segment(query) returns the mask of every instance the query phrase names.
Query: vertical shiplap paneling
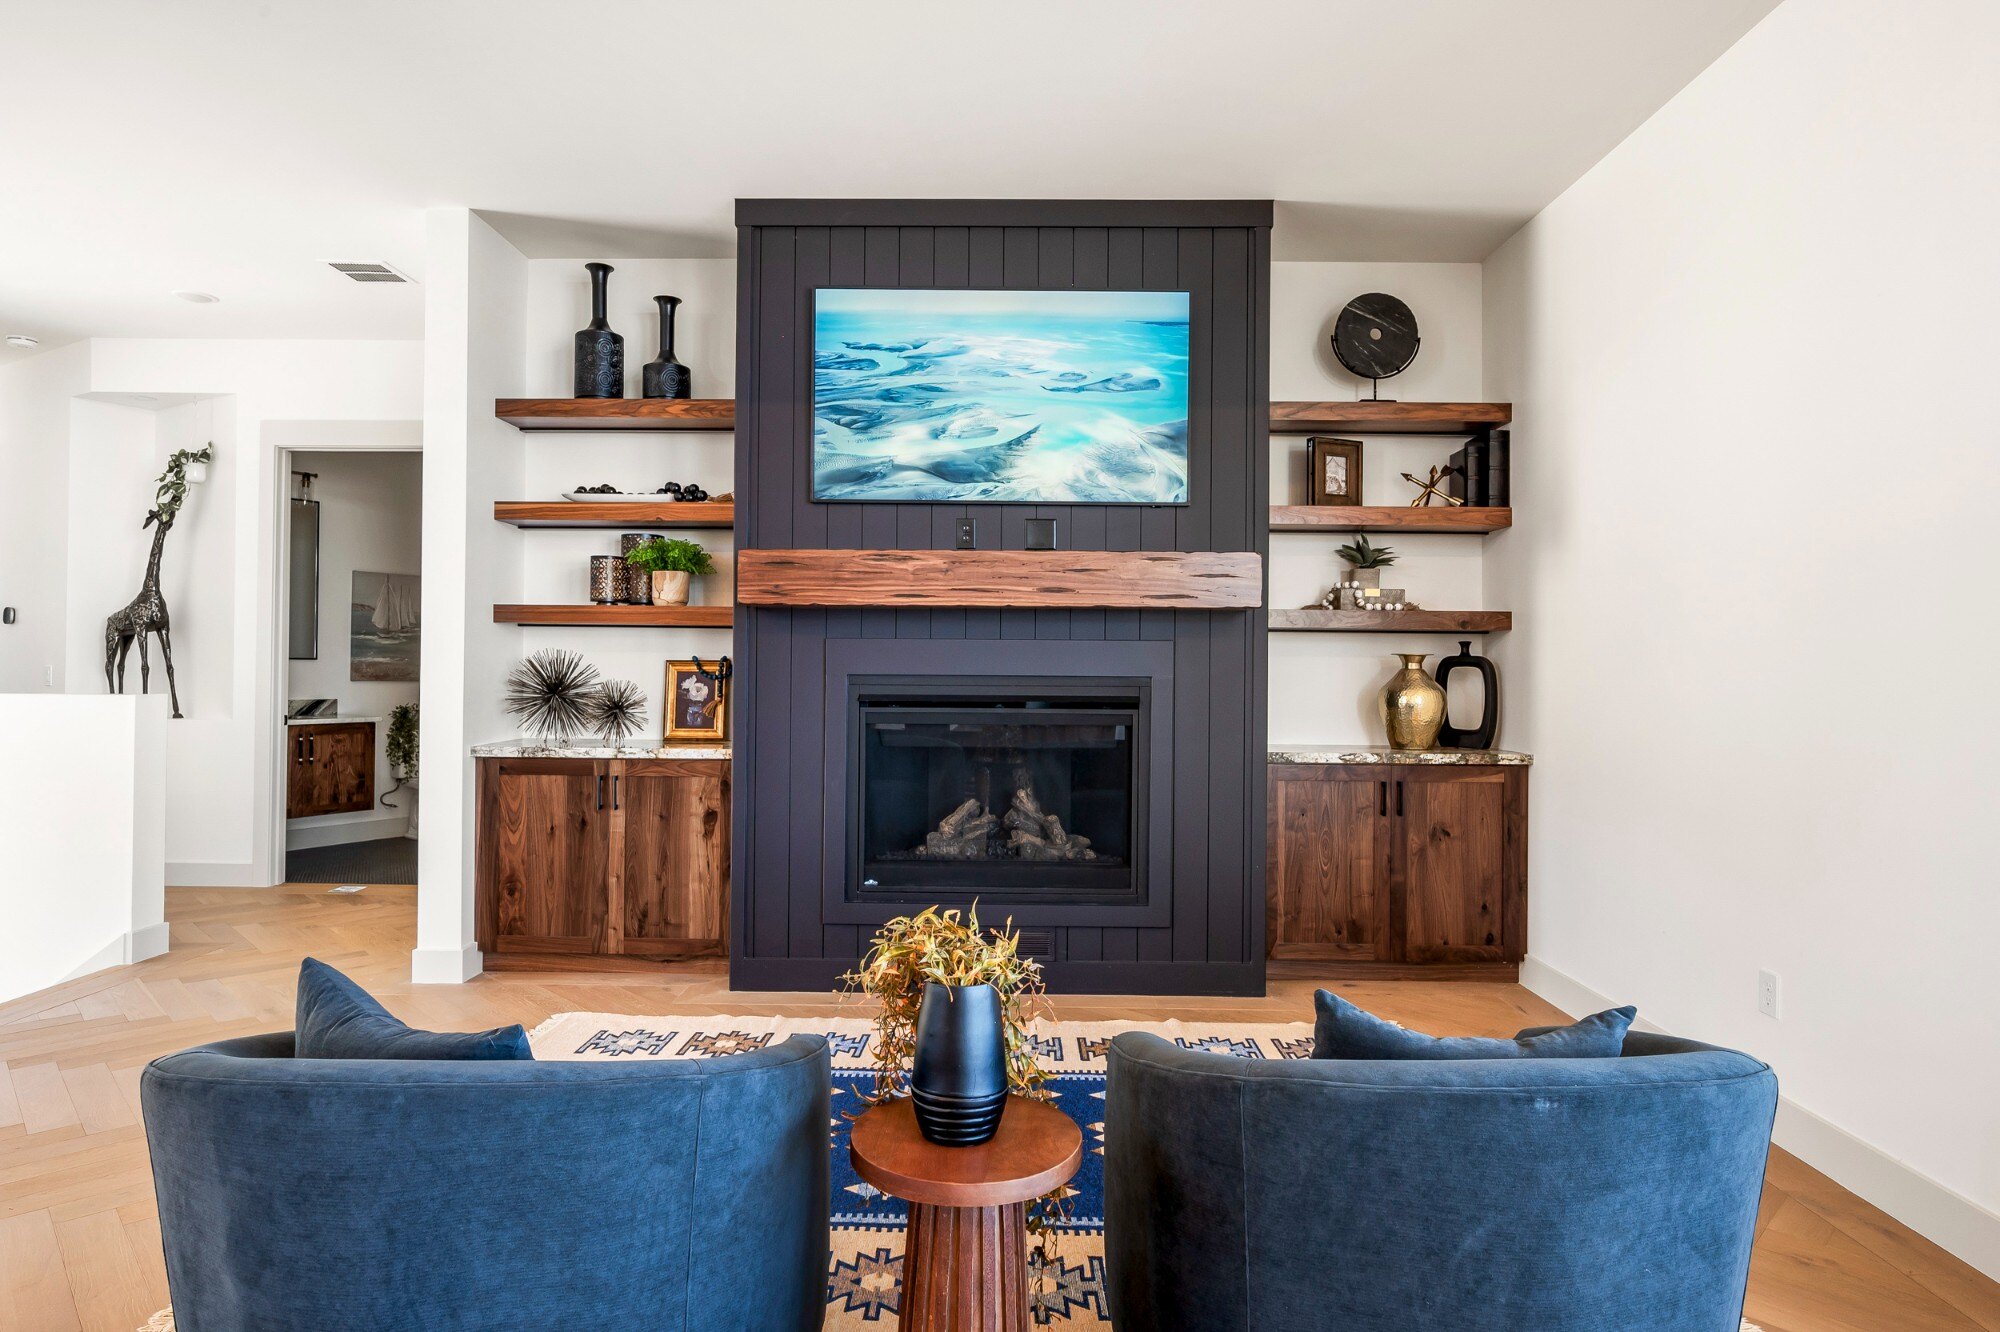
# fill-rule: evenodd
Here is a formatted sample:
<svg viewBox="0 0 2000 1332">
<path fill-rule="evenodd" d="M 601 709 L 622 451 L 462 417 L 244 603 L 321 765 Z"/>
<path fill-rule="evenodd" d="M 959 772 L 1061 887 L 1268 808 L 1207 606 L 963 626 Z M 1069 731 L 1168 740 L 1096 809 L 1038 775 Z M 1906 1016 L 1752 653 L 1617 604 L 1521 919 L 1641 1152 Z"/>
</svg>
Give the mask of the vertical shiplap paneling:
<svg viewBox="0 0 2000 1332">
<path fill-rule="evenodd" d="M 786 712 L 794 720 L 789 780 L 793 804 L 781 834 L 788 844 L 788 884 L 799 874 L 801 866 L 816 867 L 821 863 L 823 813 L 817 802 L 818 780 L 801 780 L 801 774 L 818 774 L 826 761 L 826 728 L 795 724 L 802 711 L 817 718 L 821 710 L 816 690 L 824 672 L 827 612 L 818 608 L 787 611 L 792 691 Z M 795 246 L 795 282 L 794 319 L 799 329 L 800 345 L 793 359 L 806 373 L 803 397 L 805 416 L 796 448 L 784 451 L 784 463 L 799 482 L 799 500 L 793 504 L 794 547 L 828 546 L 830 505 L 811 503 L 810 453 L 812 386 L 812 321 L 815 289 L 833 285 L 833 230 L 824 226 L 798 228 Z M 788 931 L 793 947 L 806 947 L 806 957 L 827 952 L 819 894 L 788 893 L 792 904 Z"/>
<path fill-rule="evenodd" d="M 757 438 L 759 388 L 757 319 L 741 317 L 744 312 L 759 311 L 761 228 L 745 227 L 738 229 L 736 390 L 738 405 L 733 467 L 734 489 L 738 497 L 750 497 L 756 451 L 749 443 Z M 756 939 L 751 867 L 755 853 L 755 830 L 748 815 L 748 792 L 755 775 L 754 746 L 738 744 L 731 767 L 731 862 L 730 938 L 736 942 L 734 953 L 754 952 Z M 731 644 L 741 664 L 758 661 L 759 615 L 739 607 Z M 735 684 L 733 732 L 739 737 L 749 733 L 758 704 L 754 682 L 747 669 Z M 739 548 L 751 541 L 758 505 L 739 502 L 735 535 Z M 769 895 L 784 896 L 784 880 L 765 880 Z M 773 707 L 782 710 L 783 700 L 774 700 Z"/>
<path fill-rule="evenodd" d="M 1253 682 L 1249 731 L 1252 743 L 1245 747 L 1249 803 L 1244 812 L 1244 839 L 1248 849 L 1241 958 L 1262 963 L 1267 953 L 1265 891 L 1267 867 L 1268 669 L 1268 633 L 1263 612 L 1255 612 L 1245 627 L 1247 679 Z M 1269 229 L 1253 230 L 1250 268 L 1251 298 L 1247 315 L 1252 357 L 1244 414 L 1248 431 L 1248 455 L 1253 463 L 1248 517 L 1253 548 L 1262 555 L 1266 571 L 1264 603 L 1268 604 L 1270 471 L 1268 467 L 1269 373 L 1271 255 Z"/>
<path fill-rule="evenodd" d="M 795 231 L 790 228 L 765 228 L 759 239 L 755 336 L 758 407 L 756 417 L 758 457 L 753 463 L 750 491 L 757 511 L 750 530 L 759 546 L 789 546 L 801 477 L 792 464 L 793 440 L 800 425 L 796 358 Z M 759 954 L 782 953 L 795 943 L 790 934 L 789 847 L 785 838 L 757 820 L 756 810 L 791 809 L 790 768 L 791 700 L 789 618 L 786 612 L 758 612 L 760 635 L 751 663 L 750 684 L 755 699 L 749 736 L 755 756 L 748 796 L 747 821 L 759 829 L 751 863 L 753 889 L 754 945 Z"/>
<path fill-rule="evenodd" d="M 998 289 L 1004 287 L 1004 230 L 998 227 L 973 227 L 968 229 L 968 252 L 964 286 L 973 289 Z M 1020 549 L 1018 538 L 1010 548 L 1004 533 L 1005 506 L 979 505 L 973 513 L 978 526 L 978 544 L 981 549 Z M 1002 614 L 999 610 L 966 610 L 964 619 L 966 638 L 1000 638 L 1002 633 Z"/>
</svg>

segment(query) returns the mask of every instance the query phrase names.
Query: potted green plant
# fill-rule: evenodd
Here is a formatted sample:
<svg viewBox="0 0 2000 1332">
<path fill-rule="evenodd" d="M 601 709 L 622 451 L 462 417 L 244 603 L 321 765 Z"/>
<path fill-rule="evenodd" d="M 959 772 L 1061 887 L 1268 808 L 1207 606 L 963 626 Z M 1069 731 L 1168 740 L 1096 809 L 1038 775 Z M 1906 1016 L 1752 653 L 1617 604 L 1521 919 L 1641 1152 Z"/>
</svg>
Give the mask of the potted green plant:
<svg viewBox="0 0 2000 1332">
<path fill-rule="evenodd" d="M 1379 588 L 1382 568 L 1394 563 L 1397 558 L 1392 548 L 1372 545 L 1365 533 L 1357 536 L 1353 542 L 1338 548 L 1336 552 L 1350 567 L 1348 582 L 1367 588 Z"/>
<path fill-rule="evenodd" d="M 1035 1058 L 1028 1027 L 1046 1004 L 1039 963 L 1020 956 L 1018 932 L 983 929 L 975 912 L 929 908 L 883 925 L 856 970 L 842 977 L 847 988 L 877 999 L 876 1084 L 871 1101 L 911 1094 L 920 1130 L 933 1141 L 968 1145 L 990 1137 L 1007 1093 L 1045 1100 L 1047 1074 Z M 975 1110 L 991 1099 L 991 1125 Z"/>
<path fill-rule="evenodd" d="M 688 602 L 691 576 L 714 573 L 713 560 L 705 548 L 693 541 L 677 538 L 668 539 L 655 536 L 637 545 L 624 557 L 631 566 L 651 572 L 652 603 L 663 605 L 683 605 Z"/>
</svg>

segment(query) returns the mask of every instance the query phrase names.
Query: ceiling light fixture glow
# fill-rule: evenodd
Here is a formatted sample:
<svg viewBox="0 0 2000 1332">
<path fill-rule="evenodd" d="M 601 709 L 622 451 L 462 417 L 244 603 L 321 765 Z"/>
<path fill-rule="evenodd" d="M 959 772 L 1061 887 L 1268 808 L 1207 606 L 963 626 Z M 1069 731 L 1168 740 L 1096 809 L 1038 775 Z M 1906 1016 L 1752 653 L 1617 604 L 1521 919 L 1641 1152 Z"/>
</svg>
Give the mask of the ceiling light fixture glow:
<svg viewBox="0 0 2000 1332">
<path fill-rule="evenodd" d="M 5 342 L 7 346 L 20 349 L 33 349 L 39 345 L 39 339 L 30 335 L 18 334 L 6 335 Z"/>
<path fill-rule="evenodd" d="M 191 290 L 176 290 L 172 294 L 179 298 L 192 303 L 203 304 L 218 303 L 221 298 L 209 293 Z"/>
</svg>

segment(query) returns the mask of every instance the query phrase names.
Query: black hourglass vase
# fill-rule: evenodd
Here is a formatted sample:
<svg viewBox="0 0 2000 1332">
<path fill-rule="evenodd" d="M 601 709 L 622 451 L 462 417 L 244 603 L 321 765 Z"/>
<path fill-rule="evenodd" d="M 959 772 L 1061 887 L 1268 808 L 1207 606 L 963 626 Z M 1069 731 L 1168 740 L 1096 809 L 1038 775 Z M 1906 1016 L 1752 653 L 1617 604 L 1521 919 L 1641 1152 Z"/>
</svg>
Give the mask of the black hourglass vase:
<svg viewBox="0 0 2000 1332">
<path fill-rule="evenodd" d="M 588 327 L 575 333 L 573 397 L 582 398 L 623 398 L 624 392 L 623 337 L 609 329 L 606 315 L 607 283 L 612 267 L 599 261 L 586 264 L 592 283 L 592 317 Z"/>
<path fill-rule="evenodd" d="M 645 364 L 642 370 L 642 396 L 646 398 L 685 399 L 691 397 L 691 372 L 675 357 L 675 313 L 682 299 L 668 294 L 654 297 L 660 312 L 660 353 L 655 359 Z"/>
<path fill-rule="evenodd" d="M 1471 640 L 1460 640 L 1459 653 L 1445 658 L 1438 664 L 1433 677 L 1440 688 L 1448 690 L 1448 677 L 1454 670 L 1469 669 L 1481 677 L 1483 701 L 1481 720 L 1475 727 L 1460 728 L 1453 725 L 1447 708 L 1447 717 L 1437 736 L 1436 744 L 1441 748 L 1488 750 L 1494 747 L 1500 715 L 1500 694 L 1497 670 L 1491 659 L 1471 654 Z"/>
</svg>

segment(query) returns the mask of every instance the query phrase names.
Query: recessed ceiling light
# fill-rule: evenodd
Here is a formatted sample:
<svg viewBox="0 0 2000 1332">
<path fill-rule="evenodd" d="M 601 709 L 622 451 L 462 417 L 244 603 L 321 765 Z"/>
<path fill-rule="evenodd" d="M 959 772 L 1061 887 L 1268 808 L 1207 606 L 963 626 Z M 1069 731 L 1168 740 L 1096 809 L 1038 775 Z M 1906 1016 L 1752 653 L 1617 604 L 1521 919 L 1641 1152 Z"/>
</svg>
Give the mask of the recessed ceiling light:
<svg viewBox="0 0 2000 1332">
<path fill-rule="evenodd" d="M 15 334 L 6 336 L 5 343 L 10 347 L 22 349 L 33 349 L 39 345 L 39 339 L 30 335 Z"/>
<path fill-rule="evenodd" d="M 219 302 L 220 298 L 210 293 L 190 290 L 176 290 L 172 294 L 186 301 L 203 304 Z"/>
</svg>

